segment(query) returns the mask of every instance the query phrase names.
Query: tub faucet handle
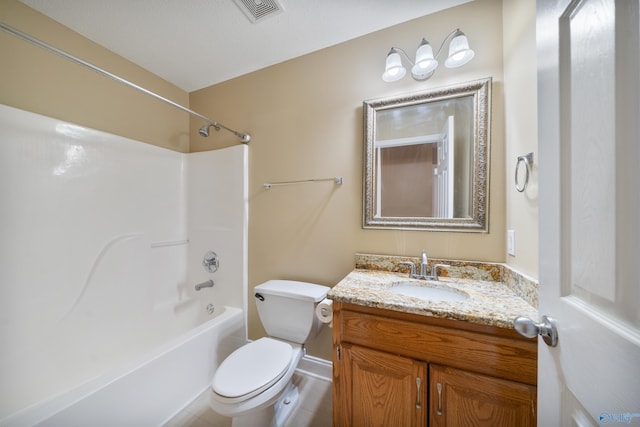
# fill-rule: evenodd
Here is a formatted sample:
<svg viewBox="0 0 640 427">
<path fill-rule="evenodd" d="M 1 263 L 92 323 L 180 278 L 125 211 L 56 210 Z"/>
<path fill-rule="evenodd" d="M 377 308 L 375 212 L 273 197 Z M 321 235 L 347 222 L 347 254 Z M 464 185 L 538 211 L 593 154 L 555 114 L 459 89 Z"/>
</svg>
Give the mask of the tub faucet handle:
<svg viewBox="0 0 640 427">
<path fill-rule="evenodd" d="M 220 263 L 219 258 L 216 253 L 212 251 L 208 251 L 204 256 L 202 263 L 205 270 L 210 273 L 213 273 L 217 271 Z"/>
</svg>

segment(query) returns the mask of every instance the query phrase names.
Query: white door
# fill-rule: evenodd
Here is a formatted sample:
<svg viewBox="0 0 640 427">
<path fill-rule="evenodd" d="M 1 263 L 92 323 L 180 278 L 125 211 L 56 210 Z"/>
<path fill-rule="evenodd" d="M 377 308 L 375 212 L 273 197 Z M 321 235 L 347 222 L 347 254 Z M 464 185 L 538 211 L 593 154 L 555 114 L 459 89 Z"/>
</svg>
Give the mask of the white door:
<svg viewBox="0 0 640 427">
<path fill-rule="evenodd" d="M 449 116 L 445 123 L 436 143 L 437 153 L 436 167 L 434 169 L 433 198 L 433 207 L 434 217 L 441 218 L 454 218 L 453 206 L 454 198 L 454 161 L 454 116 Z"/>
<path fill-rule="evenodd" d="M 640 57 L 638 0 L 538 0 L 537 13 L 540 212 L 540 314 L 556 318 L 559 339 L 556 348 L 539 341 L 539 426 L 557 426 L 640 425 L 640 88 L 639 79 Z"/>
</svg>

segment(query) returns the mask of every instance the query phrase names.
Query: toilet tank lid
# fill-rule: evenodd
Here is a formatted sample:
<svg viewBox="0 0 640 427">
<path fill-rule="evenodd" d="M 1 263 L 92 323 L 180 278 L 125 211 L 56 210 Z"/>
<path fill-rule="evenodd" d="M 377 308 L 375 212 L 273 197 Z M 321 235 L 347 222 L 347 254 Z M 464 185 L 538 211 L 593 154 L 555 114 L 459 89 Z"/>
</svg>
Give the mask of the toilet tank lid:
<svg viewBox="0 0 640 427">
<path fill-rule="evenodd" d="M 256 293 L 262 293 L 267 295 L 284 296 L 304 300 L 318 302 L 325 298 L 330 288 L 326 286 L 311 283 L 287 280 L 270 280 L 268 281 L 256 286 L 254 289 Z"/>
</svg>

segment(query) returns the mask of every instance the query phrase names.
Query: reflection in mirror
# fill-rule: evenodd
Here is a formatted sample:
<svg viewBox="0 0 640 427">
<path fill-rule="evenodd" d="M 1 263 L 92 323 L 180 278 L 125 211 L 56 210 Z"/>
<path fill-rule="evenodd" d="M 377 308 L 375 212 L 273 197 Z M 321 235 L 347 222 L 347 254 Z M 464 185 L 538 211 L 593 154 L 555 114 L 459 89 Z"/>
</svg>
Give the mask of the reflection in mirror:
<svg viewBox="0 0 640 427">
<path fill-rule="evenodd" d="M 489 128 L 491 78 L 475 81 L 403 96 L 375 99 L 364 102 L 365 134 L 364 194 L 363 227 L 487 232 Z"/>
</svg>

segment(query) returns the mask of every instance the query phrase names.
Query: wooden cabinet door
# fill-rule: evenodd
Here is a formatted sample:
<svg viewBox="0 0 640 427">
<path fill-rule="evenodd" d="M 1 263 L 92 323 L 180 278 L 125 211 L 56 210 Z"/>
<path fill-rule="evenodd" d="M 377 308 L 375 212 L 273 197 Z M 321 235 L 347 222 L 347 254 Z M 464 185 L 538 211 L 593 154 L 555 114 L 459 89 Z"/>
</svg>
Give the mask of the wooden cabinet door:
<svg viewBox="0 0 640 427">
<path fill-rule="evenodd" d="M 536 427 L 536 387 L 524 384 L 457 369 L 435 365 L 429 365 L 430 385 L 430 427 L 479 427 L 483 426 L 492 427 Z"/>
<path fill-rule="evenodd" d="M 354 345 L 341 344 L 341 387 L 342 391 L 341 402 L 342 412 L 336 421 L 342 427 L 366 427 L 413 426 L 426 427 L 427 401 L 426 363 Z"/>
</svg>

